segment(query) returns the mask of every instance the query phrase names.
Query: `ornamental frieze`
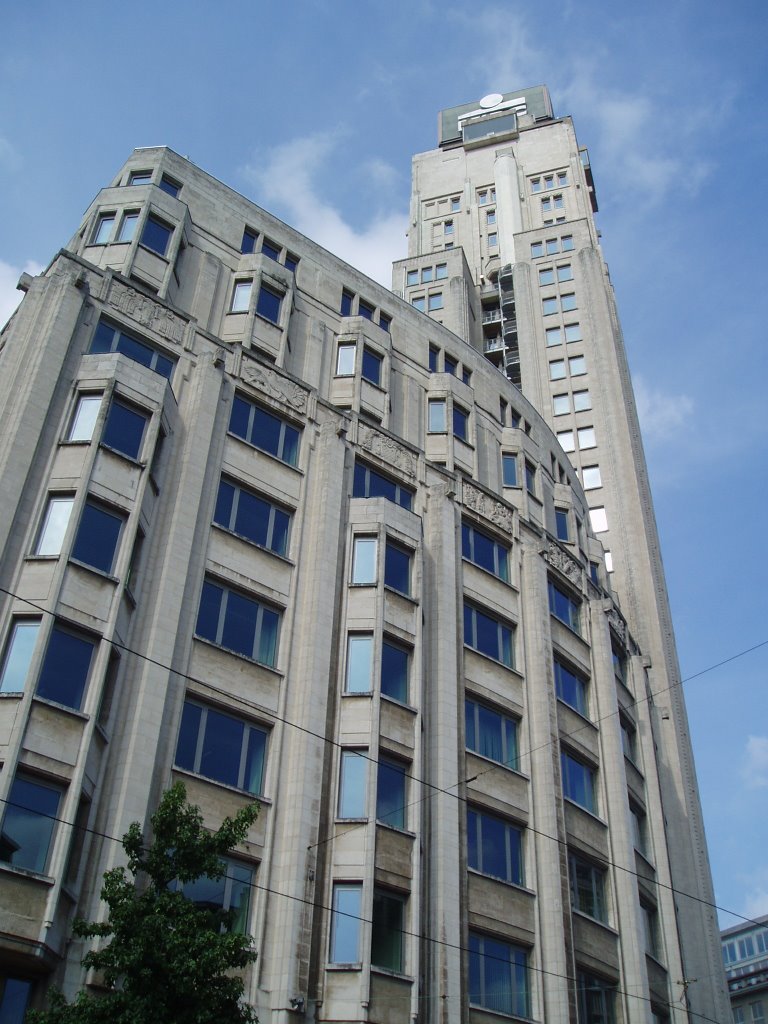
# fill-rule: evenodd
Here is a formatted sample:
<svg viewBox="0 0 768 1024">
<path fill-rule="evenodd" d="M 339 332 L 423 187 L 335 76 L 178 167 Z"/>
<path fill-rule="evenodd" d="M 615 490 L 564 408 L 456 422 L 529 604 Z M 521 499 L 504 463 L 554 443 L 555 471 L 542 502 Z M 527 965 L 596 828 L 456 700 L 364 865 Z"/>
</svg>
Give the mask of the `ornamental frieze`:
<svg viewBox="0 0 768 1024">
<path fill-rule="evenodd" d="M 243 359 L 240 376 L 244 381 L 276 400 L 286 403 L 298 412 L 306 413 L 307 405 L 307 392 L 294 382 L 282 377 L 274 371 L 258 363 Z"/>
<path fill-rule="evenodd" d="M 498 500 L 493 498 L 464 480 L 462 491 L 462 499 L 464 506 L 488 520 L 507 533 L 512 534 L 514 518 L 514 511 Z"/>
<path fill-rule="evenodd" d="M 607 610 L 607 616 L 610 624 L 617 636 L 625 643 L 627 639 L 627 632 L 626 623 L 615 607 L 612 605 Z"/>
<path fill-rule="evenodd" d="M 393 467 L 413 477 L 416 472 L 417 459 L 416 455 L 389 437 L 373 429 L 360 424 L 358 440 L 361 447 Z"/>
<path fill-rule="evenodd" d="M 113 279 L 108 301 L 118 311 L 142 326 L 152 330 L 168 341 L 178 345 L 182 344 L 187 322 L 160 304 L 132 288 Z"/>
<path fill-rule="evenodd" d="M 573 583 L 580 587 L 582 579 L 582 567 L 580 563 L 556 544 L 553 542 L 548 542 L 547 555 L 549 563 Z"/>
</svg>

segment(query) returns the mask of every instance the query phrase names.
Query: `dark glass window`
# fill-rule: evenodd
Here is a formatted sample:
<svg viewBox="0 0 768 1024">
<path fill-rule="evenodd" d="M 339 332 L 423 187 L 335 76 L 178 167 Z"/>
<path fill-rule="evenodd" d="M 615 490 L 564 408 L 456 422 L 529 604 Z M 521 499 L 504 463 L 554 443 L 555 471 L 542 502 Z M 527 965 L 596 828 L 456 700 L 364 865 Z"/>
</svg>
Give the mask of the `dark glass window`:
<svg viewBox="0 0 768 1024">
<path fill-rule="evenodd" d="M 588 713 L 588 703 L 587 698 L 588 684 L 587 680 L 564 665 L 559 659 L 555 658 L 554 663 L 554 672 L 557 697 L 564 702 L 586 717 Z"/>
<path fill-rule="evenodd" d="M 596 814 L 596 771 L 592 768 L 564 751 L 561 751 L 561 765 L 564 796 L 591 812 Z"/>
<path fill-rule="evenodd" d="M 62 793 L 60 788 L 33 781 L 17 775 L 10 789 L 0 835 L 0 860 L 18 867 L 41 873 L 45 871 Z"/>
<path fill-rule="evenodd" d="M 507 625 L 482 611 L 478 608 L 465 602 L 464 607 L 464 644 L 496 660 L 509 667 L 513 667 L 512 632 L 511 628 Z"/>
<path fill-rule="evenodd" d="M 168 194 L 174 197 L 178 196 L 182 186 L 177 182 L 163 174 L 159 187 Z"/>
<path fill-rule="evenodd" d="M 89 351 L 94 354 L 113 352 L 119 352 L 134 361 L 149 368 L 161 376 L 170 379 L 174 366 L 174 362 L 144 342 L 102 320 L 97 327 Z"/>
<path fill-rule="evenodd" d="M 413 491 L 393 481 L 360 462 L 355 462 L 353 489 L 353 496 L 367 498 L 384 497 L 408 510 L 412 509 Z"/>
<path fill-rule="evenodd" d="M 411 552 L 387 540 L 385 551 L 385 585 L 407 595 L 410 593 L 410 582 Z"/>
<path fill-rule="evenodd" d="M 51 633 L 37 685 L 37 695 L 75 709 L 80 709 L 96 642 L 56 625 Z"/>
<path fill-rule="evenodd" d="M 522 829 L 494 816 L 470 809 L 467 813 L 467 821 L 468 863 L 469 867 L 487 875 L 520 885 L 523 883 Z"/>
<path fill-rule="evenodd" d="M 587 1023 L 596 1022 L 596 1024 L 615 1024 L 616 1018 L 614 1008 L 615 1003 L 616 985 L 597 977 L 581 971 L 577 975 L 577 987 L 579 1011 L 578 1019 Z"/>
<path fill-rule="evenodd" d="M 568 515 L 567 510 L 561 509 L 555 509 L 556 527 L 556 532 L 557 538 L 563 541 L 569 541 Z"/>
<path fill-rule="evenodd" d="M 456 376 L 458 369 L 458 361 L 446 353 L 444 356 L 444 372 Z"/>
<path fill-rule="evenodd" d="M 517 720 L 469 699 L 465 699 L 466 748 L 507 767 L 516 768 L 518 751 L 517 734 L 518 725 Z"/>
<path fill-rule="evenodd" d="M 372 914 L 371 962 L 373 966 L 399 973 L 403 972 L 404 960 L 404 939 L 403 932 L 405 903 L 404 898 L 381 890 L 374 890 Z"/>
<path fill-rule="evenodd" d="M 374 307 L 369 303 L 362 299 L 360 299 L 358 305 L 358 315 L 368 320 L 372 321 L 374 318 Z"/>
<path fill-rule="evenodd" d="M 266 284 L 261 284 L 257 301 L 256 311 L 259 315 L 272 322 L 278 325 L 280 318 L 280 312 L 283 295 Z"/>
<path fill-rule="evenodd" d="M 381 382 L 383 358 L 366 346 L 363 349 L 362 366 L 361 373 L 363 378 L 378 386 L 381 386 Z"/>
<path fill-rule="evenodd" d="M 87 501 L 84 507 L 72 551 L 73 558 L 105 573 L 112 572 L 121 531 L 124 521 L 124 517 L 113 513 L 97 503 Z"/>
<path fill-rule="evenodd" d="M 390 332 L 391 317 L 380 311 L 379 318 L 379 324 L 382 329 L 388 333 Z"/>
<path fill-rule="evenodd" d="M 244 230 L 241 245 L 241 254 L 252 254 L 255 250 L 257 238 L 257 233 L 250 228 L 246 227 Z"/>
<path fill-rule="evenodd" d="M 517 1017 L 530 1018 L 530 1003 L 527 960 L 527 952 L 522 948 L 480 934 L 469 932 L 469 999 L 470 1005 Z"/>
<path fill-rule="evenodd" d="M 604 891 L 605 871 L 588 861 L 571 854 L 569 858 L 569 871 L 572 907 L 582 913 L 602 922 L 607 921 Z"/>
<path fill-rule="evenodd" d="M 508 582 L 508 562 L 509 548 L 478 529 L 467 522 L 462 522 L 462 553 L 463 557 L 503 580 Z"/>
<path fill-rule="evenodd" d="M 550 612 L 576 632 L 580 630 L 580 602 L 575 600 L 549 580 L 548 588 Z"/>
<path fill-rule="evenodd" d="M 286 555 L 288 536 L 291 517 L 289 513 L 246 489 L 222 479 L 220 483 L 214 517 L 215 523 L 281 555 Z"/>
<path fill-rule="evenodd" d="M 286 253 L 284 264 L 287 270 L 293 273 L 297 270 L 299 259 L 300 258 L 290 253 Z"/>
<path fill-rule="evenodd" d="M 360 959 L 360 935 L 362 886 L 358 884 L 333 884 L 333 910 L 331 928 L 330 953 L 329 958 L 332 963 L 358 963 Z"/>
<path fill-rule="evenodd" d="M 405 704 L 408 700 L 409 661 L 409 651 L 404 648 L 385 639 L 382 644 L 381 685 L 382 694 Z"/>
<path fill-rule="evenodd" d="M 354 297 L 354 295 L 345 289 L 344 289 L 342 293 L 340 309 L 340 314 L 345 317 L 352 316 L 352 308 Z"/>
<path fill-rule="evenodd" d="M 535 495 L 535 469 L 533 465 L 526 460 L 525 463 L 525 472 L 526 488 L 529 493 Z"/>
<path fill-rule="evenodd" d="M 518 487 L 517 462 L 517 455 L 510 453 L 502 453 L 503 482 L 504 486 L 513 487 Z"/>
<path fill-rule="evenodd" d="M 23 1024 L 32 986 L 32 982 L 28 980 L 9 977 L 0 977 L 0 1024 Z"/>
<path fill-rule="evenodd" d="M 240 593 L 206 580 L 203 586 L 196 629 L 197 635 L 217 645 L 250 658 L 269 666 L 275 666 L 280 615 L 278 611 Z"/>
<path fill-rule="evenodd" d="M 429 369 L 430 373 L 438 372 L 439 349 L 429 345 Z"/>
<path fill-rule="evenodd" d="M 377 820 L 393 827 L 404 829 L 406 821 L 406 767 L 403 763 L 380 758 L 378 766 L 376 808 L 376 816 Z"/>
<path fill-rule="evenodd" d="M 466 442 L 468 438 L 468 434 L 469 414 L 453 402 L 453 432 L 454 436 Z"/>
<path fill-rule="evenodd" d="M 232 433 L 258 448 L 265 451 L 292 466 L 297 464 L 300 430 L 257 405 L 236 395 L 233 404 L 229 428 Z"/>
<path fill-rule="evenodd" d="M 279 262 L 280 251 L 280 247 L 271 241 L 263 237 L 261 248 L 261 252 L 272 260 Z"/>
<path fill-rule="evenodd" d="M 148 248 L 162 256 L 165 256 L 173 231 L 172 227 L 159 219 L 150 215 L 145 223 L 141 238 L 141 243 Z"/>
<path fill-rule="evenodd" d="M 139 411 L 117 399 L 113 399 L 107 416 L 101 441 L 105 445 L 133 459 L 138 459 L 141 450 L 145 427 L 148 421 L 148 414 Z"/>
<path fill-rule="evenodd" d="M 202 876 L 182 886 L 182 893 L 198 907 L 214 911 L 225 911 L 228 915 L 226 930 L 233 933 L 244 934 L 248 931 L 248 924 L 251 889 L 253 885 L 253 870 L 228 858 L 222 858 L 223 875 L 219 877 Z"/>
<path fill-rule="evenodd" d="M 262 792 L 267 736 L 266 730 L 246 723 L 235 717 L 189 701 L 185 701 L 178 740 L 175 762 L 178 767 L 257 795 Z"/>
<path fill-rule="evenodd" d="M 134 171 L 130 173 L 129 180 L 129 185 L 133 186 L 136 185 L 143 185 L 151 183 L 152 175 L 152 171 Z"/>
</svg>

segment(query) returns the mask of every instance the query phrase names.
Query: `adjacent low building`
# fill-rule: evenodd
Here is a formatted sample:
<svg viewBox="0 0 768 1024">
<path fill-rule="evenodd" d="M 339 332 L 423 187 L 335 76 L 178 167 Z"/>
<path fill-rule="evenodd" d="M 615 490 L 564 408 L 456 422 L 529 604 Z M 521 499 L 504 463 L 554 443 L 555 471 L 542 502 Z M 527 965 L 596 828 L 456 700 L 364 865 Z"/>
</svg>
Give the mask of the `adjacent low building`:
<svg viewBox="0 0 768 1024">
<path fill-rule="evenodd" d="M 725 930 L 721 934 L 723 955 L 734 1024 L 761 1024 L 768 1019 L 768 916 L 762 916 L 752 922 L 741 924 Z"/>
</svg>

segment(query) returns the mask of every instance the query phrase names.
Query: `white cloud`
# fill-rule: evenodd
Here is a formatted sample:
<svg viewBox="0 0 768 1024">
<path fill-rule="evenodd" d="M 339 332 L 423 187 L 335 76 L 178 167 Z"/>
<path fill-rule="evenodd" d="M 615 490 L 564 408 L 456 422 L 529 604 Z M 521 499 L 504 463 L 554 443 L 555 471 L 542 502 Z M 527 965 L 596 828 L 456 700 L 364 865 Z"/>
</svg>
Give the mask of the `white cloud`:
<svg viewBox="0 0 768 1024">
<path fill-rule="evenodd" d="M 377 214 L 362 228 L 355 228 L 345 220 L 341 213 L 321 197 L 317 183 L 318 173 L 333 153 L 343 153 L 345 148 L 339 145 L 345 132 L 338 130 L 295 139 L 259 154 L 259 162 L 250 164 L 243 169 L 243 173 L 256 188 L 267 208 L 283 210 L 285 218 L 295 228 L 363 272 L 387 287 L 391 286 L 391 263 L 406 254 L 407 212 L 392 210 Z M 391 177 L 394 172 L 381 161 L 371 161 L 367 170 L 379 181 Z"/>
<path fill-rule="evenodd" d="M 742 768 L 742 774 L 749 788 L 768 788 L 768 736 L 748 736 Z"/>
<path fill-rule="evenodd" d="M 634 377 L 634 389 L 638 414 L 644 438 L 650 441 L 660 441 L 677 434 L 693 413 L 694 403 L 690 396 L 683 394 L 669 394 L 658 388 L 650 388 L 640 374 Z"/>
<path fill-rule="evenodd" d="M 4 325 L 15 310 L 23 297 L 23 293 L 16 288 L 21 273 L 25 272 L 34 276 L 38 274 L 44 269 L 43 265 L 31 260 L 27 261 L 21 269 L 0 259 L 0 328 Z"/>
</svg>

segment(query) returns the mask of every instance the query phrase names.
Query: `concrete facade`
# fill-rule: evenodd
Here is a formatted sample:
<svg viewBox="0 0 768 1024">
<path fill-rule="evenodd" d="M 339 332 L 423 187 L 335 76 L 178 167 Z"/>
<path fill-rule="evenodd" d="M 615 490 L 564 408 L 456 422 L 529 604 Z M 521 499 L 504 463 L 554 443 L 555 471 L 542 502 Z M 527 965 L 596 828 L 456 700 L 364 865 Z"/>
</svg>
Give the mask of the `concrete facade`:
<svg viewBox="0 0 768 1024">
<path fill-rule="evenodd" d="M 725 966 L 734 1024 L 760 1024 L 768 1019 L 768 916 L 762 916 L 753 921 L 729 928 L 721 932 L 723 957 Z"/>
<path fill-rule="evenodd" d="M 164 787 L 179 778 L 212 826 L 257 795 L 262 811 L 215 893 L 193 894 L 232 907 L 260 951 L 245 988 L 262 1021 L 484 1022 L 506 1017 L 591 1024 L 695 1020 L 684 1007 L 724 1021 L 727 1009 L 706 854 L 653 517 L 623 346 L 592 214 L 591 183 L 568 120 L 554 119 L 545 90 L 528 90 L 470 115 L 457 138 L 458 114 L 442 113 L 442 148 L 415 158 L 409 257 L 394 267 L 394 295 L 166 148 L 138 149 L 90 206 L 76 235 L 37 279 L 24 279 L 25 300 L 0 337 L 0 397 L 7 425 L 0 440 L 1 757 L 0 926 L 5 1006 L 39 1005 L 51 981 L 71 995 L 82 983 L 82 944 L 69 938 L 72 917 L 98 918 L 101 873 L 122 861 L 119 838 L 133 820 L 146 823 Z M 594 430 L 594 454 L 566 453 L 552 400 L 583 378 L 593 407 L 567 413 L 571 430 Z M 551 228 L 534 202 L 567 190 L 566 220 Z M 566 344 L 562 296 L 577 294 L 582 337 Z M 550 383 L 551 325 L 561 327 L 565 377 Z M 530 245 L 556 236 L 564 259 L 533 257 Z M 526 191 L 551 171 L 567 173 L 557 193 Z M 539 271 L 567 264 L 558 288 L 539 283 Z M 583 476 L 592 459 L 602 475 L 599 495 Z M 557 314 L 542 311 L 542 297 L 558 299 Z"/>
</svg>

